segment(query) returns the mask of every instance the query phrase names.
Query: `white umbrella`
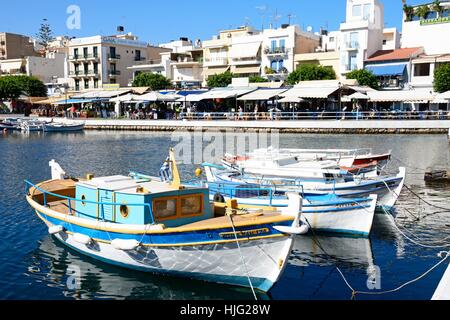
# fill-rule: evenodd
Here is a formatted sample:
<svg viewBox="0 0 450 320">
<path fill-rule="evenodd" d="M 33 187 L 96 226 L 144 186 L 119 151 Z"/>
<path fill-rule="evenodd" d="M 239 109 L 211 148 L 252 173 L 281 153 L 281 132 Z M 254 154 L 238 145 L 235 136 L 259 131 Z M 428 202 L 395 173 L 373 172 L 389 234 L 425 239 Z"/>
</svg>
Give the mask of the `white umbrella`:
<svg viewBox="0 0 450 320">
<path fill-rule="evenodd" d="M 138 95 L 138 100 L 141 101 L 160 102 L 168 102 L 175 101 L 178 99 L 173 95 L 169 95 L 171 94 L 165 95 L 155 91 L 152 91 L 152 92 L 139 96 Z"/>
<path fill-rule="evenodd" d="M 113 98 L 112 98 L 108 101 L 116 103 L 119 102 L 128 102 L 139 101 L 138 97 L 140 97 L 140 96 L 132 94 L 127 94 L 125 95 Z"/>
<path fill-rule="evenodd" d="M 305 101 L 303 98 L 292 96 L 287 96 L 277 101 L 280 103 L 299 103 Z"/>
</svg>

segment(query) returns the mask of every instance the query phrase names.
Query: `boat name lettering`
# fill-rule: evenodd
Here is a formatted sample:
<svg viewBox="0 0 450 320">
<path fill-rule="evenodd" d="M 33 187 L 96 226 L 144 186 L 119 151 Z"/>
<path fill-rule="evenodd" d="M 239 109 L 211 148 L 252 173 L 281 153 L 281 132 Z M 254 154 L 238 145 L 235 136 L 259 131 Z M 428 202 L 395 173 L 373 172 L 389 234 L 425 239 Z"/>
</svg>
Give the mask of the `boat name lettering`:
<svg viewBox="0 0 450 320">
<path fill-rule="evenodd" d="M 259 229 L 240 231 L 236 232 L 237 237 L 241 237 L 256 236 L 269 233 L 271 231 L 267 228 L 261 228 L 263 229 Z M 228 239 L 236 237 L 234 232 L 227 232 L 225 233 L 220 233 L 219 235 L 221 238 Z"/>
</svg>

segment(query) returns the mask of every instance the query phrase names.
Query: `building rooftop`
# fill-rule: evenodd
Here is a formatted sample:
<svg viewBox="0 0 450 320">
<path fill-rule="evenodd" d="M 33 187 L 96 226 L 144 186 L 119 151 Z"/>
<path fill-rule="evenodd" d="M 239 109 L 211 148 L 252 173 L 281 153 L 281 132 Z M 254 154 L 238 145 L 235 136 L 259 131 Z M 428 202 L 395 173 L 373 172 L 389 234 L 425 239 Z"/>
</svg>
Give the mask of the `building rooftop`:
<svg viewBox="0 0 450 320">
<path fill-rule="evenodd" d="M 412 58 L 410 57 L 415 57 L 423 53 L 423 48 L 421 47 L 416 47 L 414 48 L 404 48 L 392 50 L 380 50 L 378 51 L 366 60 L 366 61 L 371 62 L 383 61 L 402 60 L 406 60 Z"/>
</svg>

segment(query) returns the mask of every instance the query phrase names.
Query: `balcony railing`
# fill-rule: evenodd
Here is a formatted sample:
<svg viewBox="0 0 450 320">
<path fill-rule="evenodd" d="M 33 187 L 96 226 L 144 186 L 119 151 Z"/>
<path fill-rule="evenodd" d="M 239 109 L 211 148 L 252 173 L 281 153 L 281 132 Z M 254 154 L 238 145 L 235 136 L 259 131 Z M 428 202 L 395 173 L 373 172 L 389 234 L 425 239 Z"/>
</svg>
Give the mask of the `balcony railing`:
<svg viewBox="0 0 450 320">
<path fill-rule="evenodd" d="M 205 58 L 204 61 L 205 64 L 210 65 L 227 65 L 228 63 L 228 58 Z"/>
<path fill-rule="evenodd" d="M 145 57 L 135 56 L 134 61 L 138 61 L 137 62 L 141 61 L 145 61 L 147 59 Z"/>
<path fill-rule="evenodd" d="M 355 41 L 348 41 L 350 42 L 346 42 L 346 48 L 349 49 L 359 49 L 360 45 L 359 46 L 359 42 Z"/>
<path fill-rule="evenodd" d="M 95 59 L 99 59 L 98 54 L 91 54 L 83 55 L 85 54 L 80 54 L 78 55 L 71 55 L 69 56 L 69 60 L 82 60 Z"/>
<path fill-rule="evenodd" d="M 270 55 L 284 55 L 289 53 L 290 52 L 289 48 L 283 47 L 278 47 L 272 48 L 266 47 L 264 51 L 265 54 Z"/>
<path fill-rule="evenodd" d="M 117 60 L 121 59 L 121 56 L 118 54 L 113 54 L 115 55 L 108 54 L 108 56 L 107 56 L 109 60 Z"/>
<path fill-rule="evenodd" d="M 118 70 L 109 70 L 108 74 L 110 75 L 108 76 L 117 76 L 121 75 L 121 72 Z"/>
<path fill-rule="evenodd" d="M 345 66 L 345 70 L 347 71 L 351 71 L 359 69 L 358 68 L 357 64 L 346 64 Z"/>
</svg>

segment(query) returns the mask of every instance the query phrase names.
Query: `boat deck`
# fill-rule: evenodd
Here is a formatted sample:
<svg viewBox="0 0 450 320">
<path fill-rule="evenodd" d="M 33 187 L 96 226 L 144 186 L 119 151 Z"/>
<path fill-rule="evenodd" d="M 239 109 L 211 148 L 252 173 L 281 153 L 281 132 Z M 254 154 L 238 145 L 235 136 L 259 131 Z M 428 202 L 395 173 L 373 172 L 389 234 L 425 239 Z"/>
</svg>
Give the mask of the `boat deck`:
<svg viewBox="0 0 450 320">
<path fill-rule="evenodd" d="M 436 291 L 433 296 L 432 300 L 450 300 L 450 265 L 449 265 Z"/>
</svg>

